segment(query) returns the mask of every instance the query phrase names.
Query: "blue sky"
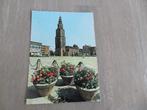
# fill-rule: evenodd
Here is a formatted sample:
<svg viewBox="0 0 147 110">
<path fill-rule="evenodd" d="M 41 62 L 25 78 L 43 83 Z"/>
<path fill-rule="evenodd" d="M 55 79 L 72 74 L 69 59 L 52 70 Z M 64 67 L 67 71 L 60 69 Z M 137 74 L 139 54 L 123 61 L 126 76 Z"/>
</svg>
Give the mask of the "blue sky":
<svg viewBox="0 0 147 110">
<path fill-rule="evenodd" d="M 95 37 L 94 26 L 94 22 L 93 13 L 87 12 L 80 13 L 70 12 L 59 12 L 41 11 L 32 11 L 32 15 L 31 34 L 31 40 L 33 41 L 40 42 L 45 45 L 48 45 L 53 51 L 55 47 L 55 38 L 58 20 L 60 15 L 62 17 L 62 21 L 65 32 L 66 41 L 66 45 L 71 46 L 74 44 L 77 44 L 81 49 L 82 47 L 82 46 L 86 44 L 88 45 L 95 46 Z"/>
</svg>

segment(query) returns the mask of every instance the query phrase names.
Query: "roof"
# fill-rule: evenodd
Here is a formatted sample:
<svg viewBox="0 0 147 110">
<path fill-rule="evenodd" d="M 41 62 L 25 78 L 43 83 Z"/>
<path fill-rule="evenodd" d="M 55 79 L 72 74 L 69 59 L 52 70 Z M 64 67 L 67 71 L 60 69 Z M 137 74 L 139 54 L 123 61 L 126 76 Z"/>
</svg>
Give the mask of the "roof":
<svg viewBox="0 0 147 110">
<path fill-rule="evenodd" d="M 50 47 L 47 45 L 41 45 L 44 47 Z"/>
<path fill-rule="evenodd" d="M 65 46 L 65 48 L 74 48 L 71 46 Z"/>
<path fill-rule="evenodd" d="M 30 44 L 38 45 L 42 45 L 42 43 L 33 41 L 30 41 Z"/>
</svg>

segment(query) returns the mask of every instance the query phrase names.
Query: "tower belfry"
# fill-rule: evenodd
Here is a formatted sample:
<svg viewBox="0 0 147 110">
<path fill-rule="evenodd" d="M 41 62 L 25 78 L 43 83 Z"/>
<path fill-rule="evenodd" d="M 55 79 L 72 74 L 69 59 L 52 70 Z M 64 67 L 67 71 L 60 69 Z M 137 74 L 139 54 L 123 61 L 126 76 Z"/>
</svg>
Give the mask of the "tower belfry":
<svg viewBox="0 0 147 110">
<path fill-rule="evenodd" d="M 65 44 L 66 46 L 65 42 L 66 44 L 65 39 L 65 32 L 63 28 L 63 25 L 61 16 L 60 15 L 58 22 L 56 31 L 55 44 L 55 54 L 58 56 L 63 56 L 65 52 Z"/>
</svg>

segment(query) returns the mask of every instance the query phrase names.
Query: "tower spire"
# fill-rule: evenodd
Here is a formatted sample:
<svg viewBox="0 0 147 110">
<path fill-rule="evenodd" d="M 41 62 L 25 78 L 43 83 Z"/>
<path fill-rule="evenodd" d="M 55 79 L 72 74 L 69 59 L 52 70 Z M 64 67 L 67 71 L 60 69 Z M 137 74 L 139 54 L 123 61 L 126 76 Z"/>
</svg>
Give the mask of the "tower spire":
<svg viewBox="0 0 147 110">
<path fill-rule="evenodd" d="M 63 24 L 62 23 L 62 19 L 60 15 L 59 17 L 59 23 Z"/>
<path fill-rule="evenodd" d="M 62 19 L 60 15 L 59 17 L 58 26 L 59 29 L 63 29 Z"/>
</svg>

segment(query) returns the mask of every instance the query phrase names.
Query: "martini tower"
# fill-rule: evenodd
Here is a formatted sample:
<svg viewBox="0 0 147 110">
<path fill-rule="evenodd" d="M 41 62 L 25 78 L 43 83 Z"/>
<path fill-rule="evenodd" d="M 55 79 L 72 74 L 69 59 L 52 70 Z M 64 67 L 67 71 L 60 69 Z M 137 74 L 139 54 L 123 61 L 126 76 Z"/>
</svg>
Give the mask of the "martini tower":
<svg viewBox="0 0 147 110">
<path fill-rule="evenodd" d="M 65 40 L 65 32 L 63 27 L 62 20 L 62 19 L 60 15 L 58 22 L 56 31 L 55 42 L 55 52 L 56 56 L 64 56 L 65 50 L 66 41 Z"/>
</svg>

